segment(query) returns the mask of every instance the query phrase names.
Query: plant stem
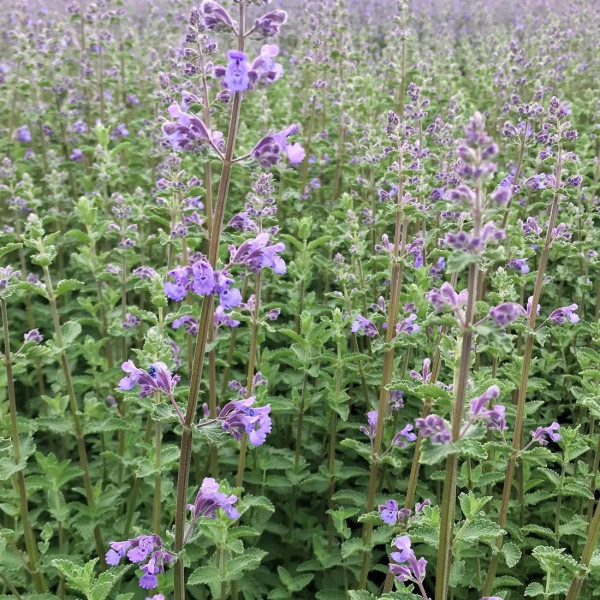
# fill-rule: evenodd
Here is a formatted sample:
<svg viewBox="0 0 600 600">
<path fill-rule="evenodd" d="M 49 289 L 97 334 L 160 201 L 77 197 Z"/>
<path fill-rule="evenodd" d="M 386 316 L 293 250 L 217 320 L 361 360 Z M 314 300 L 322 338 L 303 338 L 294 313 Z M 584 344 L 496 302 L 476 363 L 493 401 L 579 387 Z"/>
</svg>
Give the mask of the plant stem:
<svg viewBox="0 0 600 600">
<path fill-rule="evenodd" d="M 154 465 L 155 469 L 154 482 L 153 515 L 153 519 L 154 531 L 156 535 L 160 535 L 161 513 L 161 425 L 159 421 L 155 421 L 155 458 Z"/>
<path fill-rule="evenodd" d="M 87 504 L 91 509 L 95 509 L 95 501 L 94 492 L 91 480 L 86 447 L 83 430 L 79 416 L 75 392 L 67 355 L 64 346 L 59 315 L 52 283 L 48 267 L 44 265 L 43 269 L 48 297 L 55 334 L 56 342 L 60 350 L 60 361 L 65 380 L 78 451 L 80 466 L 82 470 L 83 480 Z M 104 552 L 104 543 L 100 529 L 97 524 L 94 528 L 94 534 L 96 549 L 100 564 L 105 569 Z"/>
<path fill-rule="evenodd" d="M 522 445 L 522 437 L 524 421 L 526 395 L 532 356 L 537 309 L 541 293 L 545 271 L 548 259 L 553 230 L 557 218 L 560 198 L 559 193 L 562 174 L 562 146 L 558 143 L 556 180 L 545 242 L 542 250 L 534 287 L 530 313 L 528 319 L 528 326 L 530 331 L 526 337 L 524 350 L 520 383 L 518 388 L 517 407 L 511 453 L 507 465 L 498 520 L 499 527 L 504 528 L 507 518 L 511 491 L 518 453 Z M 485 583 L 481 595 L 488 596 L 492 588 L 498 565 L 499 553 L 495 553 L 491 558 Z M 496 540 L 496 548 L 501 549 L 503 540 L 501 534 Z"/>
<path fill-rule="evenodd" d="M 22 523 L 26 549 L 35 588 L 38 593 L 44 593 L 49 590 L 44 575 L 36 570 L 39 560 L 39 554 L 29 516 L 26 485 L 23 467 L 18 470 L 15 475 L 19 498 L 19 510 Z M 4 348 L 4 353 L 7 381 L 7 393 L 9 401 L 10 423 L 11 439 L 15 465 L 19 465 L 21 461 L 21 454 L 17 418 L 17 409 L 16 398 L 12 368 L 12 358 L 11 353 L 6 300 L 2 298 L 0 302 L 3 332 Z"/>
<path fill-rule="evenodd" d="M 195 419 L 207 341 L 209 337 L 209 329 L 213 327 L 213 295 L 204 297 L 199 324 L 198 335 L 193 359 L 189 393 L 181 442 L 177 486 L 177 493 L 175 519 L 175 539 L 174 550 L 177 555 L 183 550 L 184 529 L 192 448 L 192 431 L 191 426 Z M 239 122 L 241 99 L 241 94 L 237 91 L 234 95 L 226 148 L 217 195 L 214 218 L 211 231 L 208 258 L 212 268 L 216 269 L 223 220 L 231 176 L 234 152 Z M 174 600 L 185 600 L 184 563 L 179 555 L 174 564 Z M 245 12 L 245 4 L 243 0 L 239 4 L 238 41 L 238 50 L 243 51 L 244 40 L 243 36 Z"/>
<path fill-rule="evenodd" d="M 371 463 L 366 512 L 370 512 L 374 509 L 377 486 L 378 466 L 378 456 L 381 450 L 383 435 L 383 426 L 389 403 L 389 391 L 387 387 L 391 380 L 395 355 L 393 340 L 395 334 L 403 275 L 403 268 L 404 264 L 402 260 L 405 250 L 409 223 L 408 216 L 404 215 L 402 206 L 403 198 L 403 160 L 402 149 L 399 145 L 398 152 L 398 185 L 394 239 L 393 256 L 392 260 L 386 334 L 386 349 L 384 353 L 383 368 L 378 407 L 378 416 Z M 370 566 L 371 553 L 366 548 L 363 552 L 363 560 L 359 583 L 359 589 L 365 589 Z M 365 546 L 370 543 L 373 527 L 372 523 L 365 523 L 362 532 L 362 539 Z"/>
</svg>

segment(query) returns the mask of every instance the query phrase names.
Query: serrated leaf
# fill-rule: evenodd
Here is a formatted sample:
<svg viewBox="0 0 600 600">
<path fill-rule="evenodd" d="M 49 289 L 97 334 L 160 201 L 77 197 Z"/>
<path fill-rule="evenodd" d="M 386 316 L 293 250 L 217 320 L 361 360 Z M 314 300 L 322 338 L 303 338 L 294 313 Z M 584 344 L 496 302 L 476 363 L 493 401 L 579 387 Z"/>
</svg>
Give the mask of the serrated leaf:
<svg viewBox="0 0 600 600">
<path fill-rule="evenodd" d="M 505 558 L 506 563 L 509 568 L 513 567 L 519 562 L 521 555 L 521 550 L 517 545 L 512 542 L 505 542 L 502 547 L 502 552 Z"/>
<path fill-rule="evenodd" d="M 524 596 L 536 597 L 545 594 L 544 588 L 541 584 L 537 582 L 533 582 L 528 585 L 524 592 Z"/>
<path fill-rule="evenodd" d="M 55 289 L 55 296 L 58 297 L 65 293 L 79 289 L 83 287 L 83 283 L 77 280 L 71 279 L 63 280 L 59 281 Z"/>
<path fill-rule="evenodd" d="M 23 244 L 19 243 L 9 243 L 5 245 L 0 247 L 0 257 L 1 257 L 15 250 L 19 249 L 23 247 Z"/>
</svg>

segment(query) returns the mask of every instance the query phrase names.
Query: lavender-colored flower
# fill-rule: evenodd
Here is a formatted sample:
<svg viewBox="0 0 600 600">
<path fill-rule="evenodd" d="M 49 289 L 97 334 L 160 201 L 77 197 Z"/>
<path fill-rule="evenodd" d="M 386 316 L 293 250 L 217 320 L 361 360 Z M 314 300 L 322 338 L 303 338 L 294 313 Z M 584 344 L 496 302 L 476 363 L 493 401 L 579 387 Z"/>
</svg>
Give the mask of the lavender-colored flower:
<svg viewBox="0 0 600 600">
<path fill-rule="evenodd" d="M 398 581 L 412 581 L 416 583 L 421 583 L 425 576 L 427 562 L 424 557 L 417 560 L 411 545 L 411 541 L 409 535 L 404 535 L 394 539 L 393 544 L 400 552 L 390 552 L 390 557 L 394 562 L 389 565 L 390 572 L 395 575 Z M 400 564 L 398 563 L 408 563 L 408 565 Z"/>
<path fill-rule="evenodd" d="M 391 411 L 396 411 L 404 407 L 403 391 L 398 390 L 391 390 L 389 396 L 389 401 Z"/>
<path fill-rule="evenodd" d="M 140 393 L 140 398 L 148 396 L 157 391 L 172 397 L 175 386 L 180 379 L 178 375 L 172 376 L 166 364 L 161 362 L 156 362 L 149 365 L 147 371 L 137 368 L 131 359 L 122 364 L 122 370 L 128 375 L 121 379 L 118 385 L 119 389 L 125 391 L 131 390 L 135 385 L 139 384 L 141 388 Z"/>
<path fill-rule="evenodd" d="M 124 123 L 119 124 L 110 131 L 109 136 L 113 140 L 117 140 L 121 138 L 129 136 L 129 131 Z"/>
<path fill-rule="evenodd" d="M 521 273 L 526 274 L 530 272 L 530 267 L 526 264 L 527 258 L 516 258 L 509 261 L 508 260 L 507 267 L 515 270 L 519 270 Z"/>
<path fill-rule="evenodd" d="M 504 303 L 490 309 L 489 314 L 495 324 L 501 327 L 505 327 L 511 324 L 521 315 L 525 315 L 526 311 L 522 306 L 516 303 L 508 302 L 509 303 Z"/>
<path fill-rule="evenodd" d="M 417 514 L 423 511 L 423 509 L 427 506 L 431 506 L 431 500 L 427 499 L 426 499 L 421 503 L 417 502 L 415 506 L 415 513 Z"/>
<path fill-rule="evenodd" d="M 407 442 L 411 442 L 416 441 L 417 435 L 412 432 L 413 428 L 413 424 L 407 424 L 403 429 L 397 432 L 392 441 L 392 444 L 399 447 L 405 447 Z"/>
<path fill-rule="evenodd" d="M 43 342 L 43 337 L 40 333 L 38 329 L 36 328 L 24 334 L 24 342 L 27 343 L 39 344 Z"/>
<path fill-rule="evenodd" d="M 538 426 L 535 431 L 531 431 L 532 438 L 532 442 L 538 441 L 543 446 L 548 445 L 548 440 L 545 436 L 549 436 L 552 441 L 557 442 L 561 440 L 562 436 L 557 432 L 560 427 L 560 423 L 554 422 L 550 426 L 544 427 Z"/>
<path fill-rule="evenodd" d="M 208 477 L 203 480 L 193 505 L 188 505 L 188 509 L 192 511 L 192 519 L 202 518 L 207 518 L 216 519 L 218 510 L 222 509 L 228 517 L 235 520 L 239 518 L 240 514 L 234 505 L 237 500 L 237 496 L 233 495 L 228 496 L 219 491 L 219 485 L 214 478 Z"/>
<path fill-rule="evenodd" d="M 475 398 L 471 400 L 470 407 L 471 416 L 474 418 L 479 417 L 485 407 L 489 402 L 498 398 L 500 393 L 499 387 L 496 385 L 492 385 L 480 396 Z"/>
<path fill-rule="evenodd" d="M 179 150 L 189 151 L 210 142 L 213 136 L 211 132 L 205 125 L 201 119 L 190 113 L 186 113 L 181 110 L 178 104 L 173 104 L 168 108 L 169 115 L 177 121 L 171 122 L 167 122 L 163 124 L 162 129 L 168 141 L 174 149 Z"/>
<path fill-rule="evenodd" d="M 141 279 L 151 279 L 158 273 L 152 267 L 146 266 L 141 266 L 136 268 L 132 271 L 132 275 Z"/>
<path fill-rule="evenodd" d="M 227 403 L 220 412 L 218 418 L 222 423 L 223 429 L 231 433 L 236 440 L 241 440 L 243 432 L 248 434 L 248 438 L 251 444 L 255 446 L 261 445 L 265 442 L 267 434 L 271 432 L 272 423 L 269 415 L 270 411 L 270 405 L 259 407 L 254 407 L 255 397 L 251 397 Z"/>
<path fill-rule="evenodd" d="M 578 304 L 574 304 L 567 306 L 556 309 L 549 315 L 549 319 L 554 323 L 558 325 L 563 325 L 567 319 L 570 323 L 575 324 L 579 322 L 580 318 L 575 312 L 578 308 Z"/>
<path fill-rule="evenodd" d="M 279 316 L 281 312 L 281 308 L 274 308 L 276 309 L 271 309 L 267 314 L 267 318 L 272 321 L 276 320 Z"/>
<path fill-rule="evenodd" d="M 233 20 L 227 11 L 219 4 L 211 0 L 204 0 L 200 6 L 200 12 L 203 19 L 203 24 L 206 29 L 211 30 L 225 30 L 234 28 Z"/>
<path fill-rule="evenodd" d="M 193 277 L 191 285 L 193 291 L 199 295 L 209 295 L 214 291 L 215 285 L 215 278 L 213 269 L 209 262 L 203 259 L 196 262 L 192 265 L 192 277 Z"/>
<path fill-rule="evenodd" d="M 32 141 L 32 137 L 27 125 L 23 125 L 15 130 L 13 137 L 15 140 L 21 143 L 29 143 Z"/>
<path fill-rule="evenodd" d="M 248 71 L 247 57 L 243 52 L 236 50 L 231 50 L 227 52 L 228 63 L 225 71 L 224 82 L 231 92 L 242 92 L 248 89 L 250 82 Z"/>
<path fill-rule="evenodd" d="M 430 371 L 431 360 L 429 358 L 425 358 L 423 362 L 422 373 L 420 373 L 414 370 L 410 370 L 409 374 L 412 378 L 421 383 L 426 383 L 430 381 L 432 375 Z"/>
<path fill-rule="evenodd" d="M 280 132 L 268 135 L 261 139 L 252 151 L 252 155 L 265 168 L 276 165 L 281 158 L 283 151 L 287 154 L 288 158 L 292 164 L 297 164 L 303 160 L 305 155 L 304 149 L 298 144 L 289 145 L 286 139 L 298 131 L 298 126 L 294 124 Z"/>
<path fill-rule="evenodd" d="M 420 329 L 419 325 L 415 322 L 417 318 L 417 314 L 410 314 L 407 318 L 396 324 L 396 334 L 399 335 L 403 333 L 409 335 L 413 333 L 417 333 Z"/>
<path fill-rule="evenodd" d="M 279 53 L 279 47 L 275 44 L 266 44 L 261 47 L 260 55 L 254 60 L 250 66 L 249 76 L 252 83 L 260 81 L 270 84 L 276 81 L 282 77 L 284 72 L 283 67 L 280 63 L 276 63 L 274 59 Z"/>
<path fill-rule="evenodd" d="M 219 305 L 215 308 L 214 315 L 214 322 L 215 328 L 222 324 L 231 327 L 238 327 L 241 321 L 234 319 L 229 315 L 225 311 L 224 306 Z"/>
<path fill-rule="evenodd" d="M 263 36 L 268 37 L 278 35 L 282 25 L 286 22 L 287 14 L 284 10 L 274 10 L 255 20 L 253 29 Z"/>
<path fill-rule="evenodd" d="M 163 288 L 167 297 L 175 301 L 180 301 L 184 299 L 186 294 L 189 278 L 189 267 L 177 267 L 167 274 L 175 279 L 175 283 L 170 282 L 165 282 Z"/>
<path fill-rule="evenodd" d="M 74 148 L 71 153 L 69 159 L 75 162 L 81 162 L 83 159 L 83 152 L 78 148 Z"/>
<path fill-rule="evenodd" d="M 368 429 L 364 426 L 360 426 L 359 430 L 366 435 L 372 440 L 375 436 L 376 429 L 378 418 L 378 411 L 369 411 L 367 414 Z"/>
<path fill-rule="evenodd" d="M 417 418 L 415 424 L 418 429 L 421 436 L 426 437 L 431 437 L 432 442 L 437 443 L 447 443 L 451 442 L 452 438 L 451 432 L 448 428 L 446 422 L 439 415 L 431 414 L 424 418 Z"/>
<path fill-rule="evenodd" d="M 198 335 L 198 321 L 189 315 L 185 315 L 175 320 L 172 323 L 173 329 L 177 329 L 184 324 L 186 332 L 194 336 Z"/>
<path fill-rule="evenodd" d="M 140 318 L 130 313 L 126 313 L 125 318 L 125 320 L 122 325 L 124 329 L 129 329 L 138 327 L 140 324 Z"/>
<path fill-rule="evenodd" d="M 351 329 L 351 333 L 364 332 L 368 337 L 373 338 L 378 335 L 377 328 L 373 322 L 363 317 L 359 314 L 357 314 L 356 318 L 352 324 Z"/>
<path fill-rule="evenodd" d="M 387 500 L 384 505 L 379 505 L 378 509 L 380 514 L 381 519 L 386 523 L 392 525 L 396 524 L 398 516 L 398 503 L 394 500 Z"/>
</svg>

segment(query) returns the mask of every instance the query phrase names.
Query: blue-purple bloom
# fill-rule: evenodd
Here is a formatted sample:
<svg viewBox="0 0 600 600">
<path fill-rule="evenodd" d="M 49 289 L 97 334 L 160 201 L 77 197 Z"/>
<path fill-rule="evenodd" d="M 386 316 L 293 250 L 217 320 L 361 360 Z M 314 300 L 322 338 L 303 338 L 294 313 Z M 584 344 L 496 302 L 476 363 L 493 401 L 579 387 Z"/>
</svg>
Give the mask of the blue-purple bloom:
<svg viewBox="0 0 600 600">
<path fill-rule="evenodd" d="M 231 92 L 242 92 L 248 89 L 250 82 L 248 71 L 247 57 L 243 52 L 236 50 L 231 50 L 227 52 L 228 63 L 225 71 L 224 82 Z"/>
<path fill-rule="evenodd" d="M 233 29 L 234 25 L 231 17 L 227 11 L 219 4 L 212 0 L 204 0 L 200 6 L 200 12 L 203 18 L 203 24 L 206 29 L 211 30 L 222 30 Z"/>
<path fill-rule="evenodd" d="M 15 140 L 21 143 L 29 143 L 32 141 L 32 137 L 27 125 L 23 125 L 15 130 L 13 137 Z"/>
<path fill-rule="evenodd" d="M 253 28 L 256 31 L 260 34 L 266 37 L 274 36 L 278 34 L 282 25 L 286 22 L 287 14 L 284 10 L 274 10 L 255 20 Z"/>
<path fill-rule="evenodd" d="M 228 496 L 219 491 L 219 485 L 213 477 L 204 478 L 193 505 L 188 505 L 188 509 L 192 511 L 192 519 L 203 518 L 207 518 L 216 519 L 218 510 L 222 509 L 229 518 L 236 520 L 240 516 L 239 512 L 234 505 L 237 500 L 237 496 L 233 495 Z"/>
<path fill-rule="evenodd" d="M 305 156 L 305 152 L 301 145 L 297 143 L 293 144 L 288 144 L 287 139 L 290 135 L 297 133 L 298 129 L 298 125 L 294 124 L 285 129 L 277 133 L 270 134 L 262 138 L 253 149 L 252 155 L 265 168 L 276 165 L 285 151 L 291 164 L 297 164 L 303 161 Z"/>
<path fill-rule="evenodd" d="M 411 541 L 409 535 L 403 535 L 394 539 L 393 544 L 399 551 L 390 553 L 390 557 L 394 562 L 389 565 L 390 572 L 395 575 L 398 581 L 412 581 L 416 583 L 422 583 L 425 576 L 425 572 L 427 563 L 426 559 L 422 557 L 417 560 L 414 552 L 411 547 Z M 402 564 L 403 563 L 408 563 L 408 565 Z"/>
<path fill-rule="evenodd" d="M 570 323 L 575 324 L 579 322 L 580 318 L 575 312 L 578 308 L 578 304 L 574 304 L 567 306 L 556 309 L 550 314 L 548 318 L 554 323 L 558 325 L 563 325 L 567 319 Z"/>
<path fill-rule="evenodd" d="M 435 414 L 431 414 L 424 418 L 417 418 L 415 422 L 416 426 L 419 430 L 419 434 L 424 437 L 431 437 L 432 442 L 437 443 L 448 443 L 452 441 L 452 434 L 443 418 Z"/>
<path fill-rule="evenodd" d="M 548 440 L 546 436 L 549 436 L 552 441 L 557 442 L 561 440 L 562 436 L 557 432 L 560 427 L 560 423 L 554 422 L 550 426 L 544 427 L 538 426 L 535 431 L 531 431 L 532 438 L 532 442 L 538 441 L 543 446 L 548 445 Z"/>
<path fill-rule="evenodd" d="M 263 444 L 266 439 L 266 435 L 271 432 L 272 423 L 269 415 L 270 411 L 270 405 L 259 407 L 253 407 L 256 397 L 251 397 L 227 403 L 220 412 L 217 419 L 222 422 L 223 429 L 231 433 L 236 440 L 241 440 L 243 433 L 246 433 L 250 442 L 254 447 Z"/>
<path fill-rule="evenodd" d="M 175 386 L 180 379 L 179 375 L 172 375 L 165 363 L 158 361 L 149 365 L 147 370 L 140 369 L 136 367 L 132 360 L 128 360 L 122 364 L 122 369 L 127 375 L 121 379 L 118 385 L 119 389 L 125 391 L 131 390 L 135 385 L 139 384 L 141 388 L 140 393 L 140 399 L 152 394 L 157 391 L 172 397 Z"/>
<path fill-rule="evenodd" d="M 403 447 L 406 446 L 407 442 L 412 442 L 417 440 L 417 435 L 412 432 L 413 428 L 413 424 L 407 424 L 403 429 L 397 432 L 392 441 L 392 444 L 399 447 Z"/>
<path fill-rule="evenodd" d="M 37 344 L 42 343 L 43 339 L 44 339 L 37 328 L 24 334 L 24 343 L 30 343 Z"/>
<path fill-rule="evenodd" d="M 361 332 L 365 333 L 368 337 L 373 338 L 378 334 L 377 328 L 373 322 L 359 314 L 358 313 L 351 327 L 351 332 L 354 333 Z"/>
<path fill-rule="evenodd" d="M 520 304 L 509 302 L 508 303 L 504 303 L 490 309 L 489 314 L 495 324 L 501 327 L 505 327 L 513 323 L 519 316 L 527 314 L 525 310 Z"/>
</svg>

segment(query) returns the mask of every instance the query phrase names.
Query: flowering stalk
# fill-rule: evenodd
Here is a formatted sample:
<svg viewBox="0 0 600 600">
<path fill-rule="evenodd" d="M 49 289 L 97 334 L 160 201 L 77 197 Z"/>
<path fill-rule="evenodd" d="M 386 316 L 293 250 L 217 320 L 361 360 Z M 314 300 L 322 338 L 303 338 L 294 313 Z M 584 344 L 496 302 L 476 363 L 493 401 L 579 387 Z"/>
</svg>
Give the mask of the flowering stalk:
<svg viewBox="0 0 600 600">
<path fill-rule="evenodd" d="M 527 322 L 529 330 L 525 342 L 523 357 L 521 376 L 518 390 L 517 407 L 511 453 L 507 465 L 498 520 L 499 527 L 504 528 L 506 523 L 513 480 L 517 461 L 522 442 L 527 386 L 531 363 L 538 304 L 540 297 L 554 229 L 557 219 L 560 197 L 560 188 L 562 180 L 563 154 L 560 134 L 559 134 L 554 192 L 544 245 L 542 249 Z M 490 593 L 496 574 L 500 553 L 496 553 L 491 559 L 481 596 L 486 596 Z M 504 536 L 499 535 L 496 541 L 496 548 L 501 549 Z M 557 119 L 557 129 L 561 122 Z"/>
<path fill-rule="evenodd" d="M 446 600 L 449 587 L 449 583 L 456 497 L 456 485 L 458 466 L 458 454 L 452 454 L 447 460 L 441 508 L 437 571 L 435 596 L 436 600 Z M 472 326 L 475 315 L 479 273 L 479 268 L 476 263 L 472 263 L 469 268 L 467 289 L 468 293 L 467 305 L 465 312 L 465 325 L 460 343 L 460 355 L 455 386 L 455 394 L 454 403 L 451 411 L 452 441 L 456 442 L 460 437 L 462 420 L 465 406 L 468 379 L 471 361 L 471 349 L 473 333 Z M 475 194 L 476 198 L 473 213 L 473 236 L 477 237 L 481 234 L 482 222 L 482 195 L 481 182 L 476 187 Z"/>
<path fill-rule="evenodd" d="M 248 361 L 246 393 L 246 397 L 252 396 L 255 364 L 257 351 L 258 323 L 261 300 L 261 272 L 256 274 L 255 287 L 255 298 L 254 309 L 252 317 L 252 325 L 251 340 Z M 248 435 L 244 434 L 241 441 L 236 478 L 236 487 L 242 487 L 248 440 Z"/>
<path fill-rule="evenodd" d="M 155 443 L 154 470 L 155 468 L 154 483 L 153 512 L 153 521 L 154 533 L 158 536 L 160 532 L 161 514 L 161 425 L 159 421 L 155 421 Z"/>
<path fill-rule="evenodd" d="M 404 214 L 402 203 L 403 199 L 403 150 L 399 144 L 398 149 L 398 184 L 393 252 L 392 261 L 390 291 L 388 306 L 386 337 L 386 349 L 384 354 L 382 378 L 377 412 L 378 416 L 371 463 L 366 512 L 370 512 L 374 509 L 377 486 L 378 464 L 378 456 L 381 451 L 384 421 L 388 409 L 389 399 L 389 391 L 387 387 L 392 377 L 395 354 L 393 340 L 396 330 L 396 325 L 398 316 L 404 264 L 401 258 L 404 254 L 407 238 L 409 217 Z M 363 554 L 363 560 L 359 584 L 359 589 L 365 589 L 370 566 L 371 553 L 366 550 Z M 373 523 L 364 523 L 362 534 L 363 545 L 370 542 L 373 530 Z"/>
<path fill-rule="evenodd" d="M 209 294 L 204 299 L 200 318 L 192 368 L 189 393 L 181 441 L 177 486 L 177 493 L 175 517 L 175 553 L 179 554 L 183 548 L 185 516 L 192 449 L 192 431 L 191 426 L 195 419 L 203 365 L 209 333 L 209 328 L 213 327 L 213 295 Z M 212 268 L 216 269 L 221 232 L 230 180 L 236 139 L 238 130 L 241 101 L 241 92 L 234 93 L 226 147 L 217 196 L 214 217 L 210 232 L 208 259 Z M 174 600 L 185 600 L 184 563 L 179 555 L 174 565 Z M 244 42 L 245 2 L 241 0 L 239 4 L 238 43 L 238 50 L 243 52 Z"/>
<path fill-rule="evenodd" d="M 37 570 L 39 559 L 39 555 L 35 538 L 29 517 L 29 513 L 26 484 L 23 469 L 19 469 L 15 476 L 19 499 L 19 511 L 22 524 L 26 550 L 35 588 L 38 593 L 44 593 L 48 591 L 47 583 L 42 573 Z M 18 431 L 16 397 L 12 369 L 12 358 L 10 348 L 7 307 L 5 298 L 0 298 L 0 306 L 3 331 L 4 353 L 7 381 L 7 391 L 9 402 L 11 440 L 15 464 L 19 464 L 21 460 L 21 455 Z"/>
</svg>

